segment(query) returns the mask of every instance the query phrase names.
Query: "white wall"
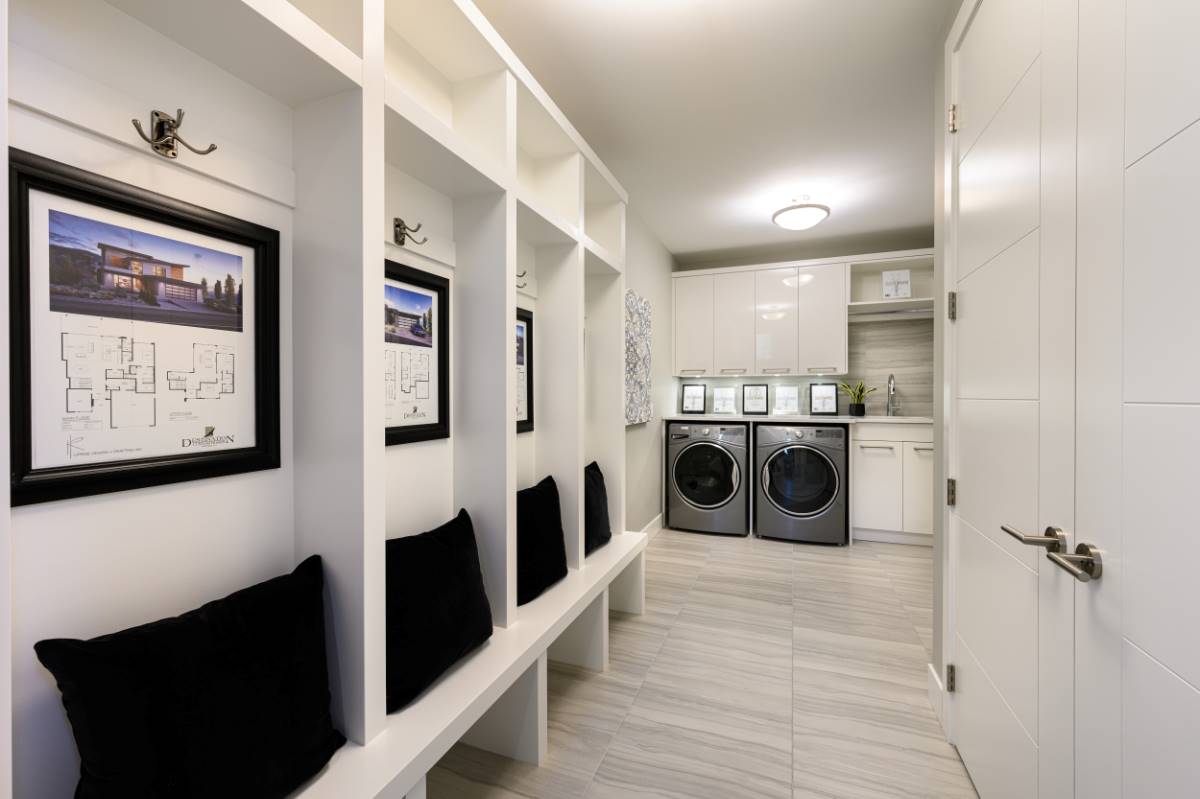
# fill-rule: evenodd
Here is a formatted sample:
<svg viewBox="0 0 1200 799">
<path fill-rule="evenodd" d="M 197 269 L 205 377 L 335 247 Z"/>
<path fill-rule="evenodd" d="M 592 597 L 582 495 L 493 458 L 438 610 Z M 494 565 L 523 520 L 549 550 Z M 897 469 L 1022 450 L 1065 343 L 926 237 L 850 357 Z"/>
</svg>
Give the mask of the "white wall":
<svg viewBox="0 0 1200 799">
<path fill-rule="evenodd" d="M 0 799 L 11 797 L 12 784 L 11 659 L 7 648 L 0 647 Z M 6 480 L 0 503 L 0 641 L 11 643 L 11 552 L 9 494 L 9 486 Z M 9 350 L 8 325 L 0 325 L 0 419 L 9 419 L 9 373 L 8 356 Z M 7 168 L 0 175 L 0 253 L 8 254 L 8 209 Z M 7 117 L 7 68 L 4 77 L 0 77 L 0 152 L 6 153 L 8 148 Z M 0 0 L 0 64 L 7 64 L 8 0 Z M 9 474 L 9 460 L 10 446 L 8 424 L 0 425 L 0 474 Z M 8 279 L 0 279 L 0 309 L 9 309 Z"/>
<path fill-rule="evenodd" d="M 672 256 L 631 208 L 627 213 L 626 246 L 626 286 L 650 301 L 652 313 L 652 385 L 654 395 L 654 418 L 648 423 L 626 427 L 626 529 L 640 531 L 662 511 L 663 454 L 662 417 L 674 411 L 676 382 L 672 374 L 672 286 L 671 275 L 674 265 Z"/>
<path fill-rule="evenodd" d="M 282 465 L 279 469 L 18 508 L 12 510 L 12 670 L 15 797 L 34 799 L 71 796 L 78 774 L 78 759 L 56 686 L 34 657 L 33 643 L 48 637 L 91 637 L 178 613 L 245 586 L 290 570 L 294 564 L 293 513 L 291 209 L 159 158 L 147 150 L 87 132 L 104 126 L 110 115 L 131 116 L 102 102 L 119 85 L 146 117 L 153 107 L 185 107 L 197 141 L 207 141 L 205 129 L 228 109 L 255 108 L 264 127 L 286 133 L 282 148 L 261 164 L 263 174 L 278 174 L 280 157 L 290 161 L 291 121 L 288 109 L 149 30 L 129 27 L 127 20 L 104 4 L 90 4 L 86 18 L 69 27 L 78 37 L 69 43 L 42 40 L 48 30 L 65 31 L 38 21 L 41 14 L 64 14 L 60 3 L 23 0 L 12 7 L 13 43 L 76 72 L 72 83 L 56 83 L 54 93 L 27 82 L 37 71 L 12 69 L 12 95 L 78 102 L 74 126 L 21 106 L 9 107 L 11 145 L 281 231 L 281 403 Z M 184 66 L 127 75 L 131 63 L 94 50 L 118 38 L 139 54 L 153 53 L 155 63 Z M 252 126 L 236 125 L 221 133 L 248 152 L 262 147 Z"/>
</svg>

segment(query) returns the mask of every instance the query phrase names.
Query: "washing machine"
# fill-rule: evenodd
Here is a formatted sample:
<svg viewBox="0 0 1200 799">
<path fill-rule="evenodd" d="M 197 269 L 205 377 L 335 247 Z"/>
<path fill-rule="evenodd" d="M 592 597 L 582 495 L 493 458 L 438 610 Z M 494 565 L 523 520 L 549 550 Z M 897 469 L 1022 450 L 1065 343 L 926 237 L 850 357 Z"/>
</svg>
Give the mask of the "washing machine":
<svg viewBox="0 0 1200 799">
<path fill-rule="evenodd" d="M 755 532 L 757 536 L 801 542 L 843 545 L 848 543 L 849 474 L 848 465 L 848 428 L 837 425 L 787 425 L 759 424 L 755 430 Z"/>
<path fill-rule="evenodd" d="M 669 422 L 667 431 L 666 454 L 666 526 L 675 529 L 718 534 L 745 536 L 749 534 L 749 430 L 747 424 Z"/>
</svg>

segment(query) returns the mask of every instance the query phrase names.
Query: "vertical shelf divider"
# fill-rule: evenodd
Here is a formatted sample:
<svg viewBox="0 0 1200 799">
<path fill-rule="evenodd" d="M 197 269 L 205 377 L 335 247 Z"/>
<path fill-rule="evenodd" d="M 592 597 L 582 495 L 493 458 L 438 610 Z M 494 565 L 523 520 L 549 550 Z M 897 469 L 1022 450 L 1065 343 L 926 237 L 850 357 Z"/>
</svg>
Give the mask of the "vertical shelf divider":
<svg viewBox="0 0 1200 799">
<path fill-rule="evenodd" d="M 559 490 L 568 567 L 581 568 L 583 561 L 583 492 L 584 442 L 583 305 L 584 281 L 583 248 L 578 243 L 537 247 L 535 256 L 538 282 L 538 310 L 534 322 L 536 461 L 539 475 L 553 475 Z"/>
<path fill-rule="evenodd" d="M 454 338 L 452 437 L 454 444 L 454 504 L 467 508 L 474 522 L 486 587 L 496 626 L 507 627 L 513 620 L 516 607 L 516 436 L 513 415 L 515 392 L 512 338 L 516 312 L 516 201 L 511 191 L 456 199 L 454 205 L 457 259 L 451 322 Z"/>
</svg>

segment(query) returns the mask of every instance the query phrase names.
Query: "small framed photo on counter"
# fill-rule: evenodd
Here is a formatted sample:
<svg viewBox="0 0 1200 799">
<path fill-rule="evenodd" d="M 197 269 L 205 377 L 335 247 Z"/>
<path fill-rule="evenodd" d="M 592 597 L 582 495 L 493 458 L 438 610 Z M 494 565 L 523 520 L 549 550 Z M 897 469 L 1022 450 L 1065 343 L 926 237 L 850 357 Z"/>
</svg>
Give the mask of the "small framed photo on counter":
<svg viewBox="0 0 1200 799">
<path fill-rule="evenodd" d="M 736 389 L 731 386 L 727 387 L 714 387 L 714 393 L 713 414 L 736 414 Z"/>
<path fill-rule="evenodd" d="M 837 397 L 838 387 L 836 383 L 812 383 L 810 387 L 810 400 L 809 415 L 816 416 L 834 416 L 838 415 L 837 404 Z"/>
<path fill-rule="evenodd" d="M 776 386 L 775 395 L 775 400 L 773 410 L 774 415 L 800 415 L 799 386 Z"/>
<path fill-rule="evenodd" d="M 768 411 L 768 386 L 764 384 L 747 384 L 743 387 L 743 400 L 742 405 L 744 415 L 766 415 Z"/>
<path fill-rule="evenodd" d="M 682 414 L 703 414 L 705 410 L 706 386 L 703 384 L 684 384 L 682 387 L 681 410 Z"/>
</svg>

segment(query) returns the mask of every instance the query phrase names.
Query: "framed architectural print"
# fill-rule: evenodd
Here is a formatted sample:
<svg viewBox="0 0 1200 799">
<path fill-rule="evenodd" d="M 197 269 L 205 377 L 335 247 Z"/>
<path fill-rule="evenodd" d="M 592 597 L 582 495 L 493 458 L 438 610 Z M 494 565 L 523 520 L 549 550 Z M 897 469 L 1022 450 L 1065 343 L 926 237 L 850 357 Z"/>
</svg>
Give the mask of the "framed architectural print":
<svg viewBox="0 0 1200 799">
<path fill-rule="evenodd" d="M 775 399 L 773 409 L 773 415 L 800 415 L 799 385 L 776 385 L 775 390 Z"/>
<path fill-rule="evenodd" d="M 736 414 L 736 388 L 732 386 L 726 386 L 722 387 L 714 387 L 713 392 L 713 414 Z"/>
<path fill-rule="evenodd" d="M 279 374 L 279 233 L 270 229 L 17 150 L 10 150 L 11 249 L 10 254 L 12 503 L 20 505 L 280 467 Z"/>
<path fill-rule="evenodd" d="M 702 414 L 705 412 L 706 384 L 684 384 L 681 388 L 682 392 L 681 399 L 681 413 L 686 414 Z"/>
<path fill-rule="evenodd" d="M 838 385 L 834 383 L 812 383 L 810 387 L 810 403 L 809 414 L 815 416 L 838 416 L 837 404 L 838 400 Z"/>
<path fill-rule="evenodd" d="M 449 337 L 449 281 L 445 278 L 389 260 L 385 262 L 383 293 L 384 305 L 384 409 L 387 446 L 444 438 L 450 436 Z"/>
<path fill-rule="evenodd" d="M 766 415 L 768 411 L 768 386 L 764 384 L 744 384 L 743 389 L 743 396 L 742 411 L 744 415 Z"/>
<path fill-rule="evenodd" d="M 518 433 L 531 432 L 534 428 L 533 339 L 533 316 L 531 311 L 518 307 L 515 332 L 516 404 L 516 424 Z"/>
</svg>

